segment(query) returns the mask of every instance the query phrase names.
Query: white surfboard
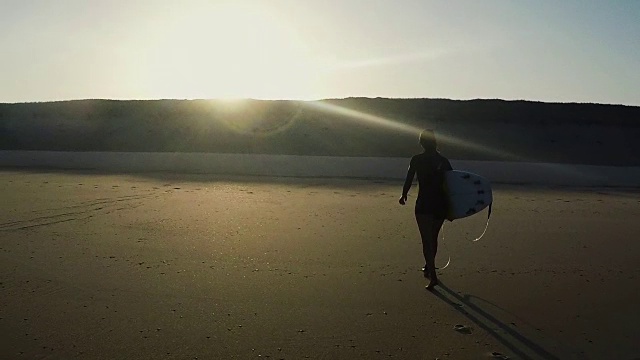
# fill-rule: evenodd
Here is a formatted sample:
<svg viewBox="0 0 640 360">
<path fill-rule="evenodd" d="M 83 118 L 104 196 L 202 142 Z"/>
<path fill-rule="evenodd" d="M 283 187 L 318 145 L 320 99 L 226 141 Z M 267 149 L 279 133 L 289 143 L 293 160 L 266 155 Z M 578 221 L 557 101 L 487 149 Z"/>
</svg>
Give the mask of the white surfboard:
<svg viewBox="0 0 640 360">
<path fill-rule="evenodd" d="M 488 206 L 492 203 L 492 192 L 490 182 L 486 179 L 476 174 L 468 172 L 455 170 L 445 172 L 445 189 L 448 199 L 448 204 L 447 219 L 451 221 L 470 216 L 479 212 Z"/>
</svg>

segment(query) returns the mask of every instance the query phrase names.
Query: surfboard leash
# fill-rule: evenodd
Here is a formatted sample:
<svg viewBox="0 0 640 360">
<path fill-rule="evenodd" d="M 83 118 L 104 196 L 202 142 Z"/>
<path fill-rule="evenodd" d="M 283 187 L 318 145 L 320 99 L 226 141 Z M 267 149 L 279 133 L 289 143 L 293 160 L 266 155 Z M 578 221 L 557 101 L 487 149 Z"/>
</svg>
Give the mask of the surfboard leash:
<svg viewBox="0 0 640 360">
<path fill-rule="evenodd" d="M 490 203 L 488 207 L 488 215 L 485 227 L 482 233 L 479 237 L 474 240 L 472 240 L 472 242 L 476 242 L 482 238 L 485 234 L 488 228 L 489 222 L 491 216 L 492 208 L 492 203 Z M 444 222 L 441 229 L 442 236 L 442 240 L 444 243 L 445 237 L 445 224 Z M 451 257 L 449 256 L 447 262 L 445 266 L 439 269 L 439 270 L 443 270 L 447 268 L 450 265 L 451 261 Z"/>
<path fill-rule="evenodd" d="M 444 242 L 445 238 L 445 230 L 444 232 L 445 227 L 445 223 L 443 221 L 443 224 L 441 228 L 442 236 L 442 242 Z M 446 265 L 440 269 L 438 270 L 443 270 L 447 268 L 450 264 L 451 262 L 451 258 L 449 255 Z"/>
<path fill-rule="evenodd" d="M 485 234 L 488 228 L 490 218 L 492 209 L 492 203 L 490 203 L 488 207 L 488 215 L 486 223 L 484 230 L 480 236 L 474 240 L 472 241 L 475 242 L 476 242 L 482 238 Z"/>
</svg>

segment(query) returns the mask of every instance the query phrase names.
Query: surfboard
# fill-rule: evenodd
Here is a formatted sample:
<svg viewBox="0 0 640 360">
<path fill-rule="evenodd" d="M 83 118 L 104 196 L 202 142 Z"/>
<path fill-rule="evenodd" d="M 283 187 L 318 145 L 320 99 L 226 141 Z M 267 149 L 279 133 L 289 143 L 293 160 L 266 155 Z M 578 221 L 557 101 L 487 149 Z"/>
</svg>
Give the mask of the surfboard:
<svg viewBox="0 0 640 360">
<path fill-rule="evenodd" d="M 481 211 L 492 203 L 492 192 L 490 182 L 481 176 L 473 173 L 457 170 L 446 171 L 444 185 L 448 201 L 447 219 L 451 221 L 473 215 Z"/>
</svg>

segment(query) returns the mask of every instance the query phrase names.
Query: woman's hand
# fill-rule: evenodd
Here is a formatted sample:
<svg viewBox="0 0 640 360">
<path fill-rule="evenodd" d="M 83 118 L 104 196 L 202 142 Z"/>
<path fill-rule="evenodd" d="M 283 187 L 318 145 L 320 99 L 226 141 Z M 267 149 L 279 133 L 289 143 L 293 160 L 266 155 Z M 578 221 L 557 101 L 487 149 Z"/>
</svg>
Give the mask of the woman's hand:
<svg viewBox="0 0 640 360">
<path fill-rule="evenodd" d="M 405 205 L 407 199 L 407 195 L 405 195 L 403 194 L 399 200 L 400 205 Z"/>
</svg>

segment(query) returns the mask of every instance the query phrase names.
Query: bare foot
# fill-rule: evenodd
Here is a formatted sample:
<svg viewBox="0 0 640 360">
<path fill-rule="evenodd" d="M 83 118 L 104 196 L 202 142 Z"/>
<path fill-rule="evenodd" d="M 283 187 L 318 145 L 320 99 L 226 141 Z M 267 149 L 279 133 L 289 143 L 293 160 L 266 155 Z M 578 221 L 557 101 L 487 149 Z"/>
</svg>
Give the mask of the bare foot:
<svg viewBox="0 0 640 360">
<path fill-rule="evenodd" d="M 426 287 L 427 290 L 432 290 L 435 286 L 439 284 L 439 281 L 436 279 L 432 279 L 428 285 Z"/>
</svg>

